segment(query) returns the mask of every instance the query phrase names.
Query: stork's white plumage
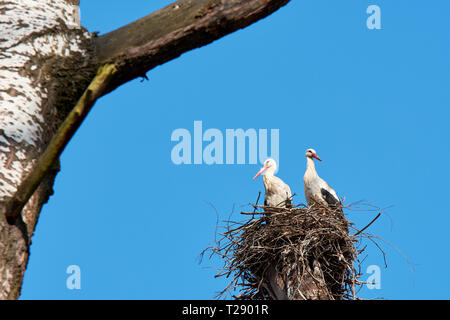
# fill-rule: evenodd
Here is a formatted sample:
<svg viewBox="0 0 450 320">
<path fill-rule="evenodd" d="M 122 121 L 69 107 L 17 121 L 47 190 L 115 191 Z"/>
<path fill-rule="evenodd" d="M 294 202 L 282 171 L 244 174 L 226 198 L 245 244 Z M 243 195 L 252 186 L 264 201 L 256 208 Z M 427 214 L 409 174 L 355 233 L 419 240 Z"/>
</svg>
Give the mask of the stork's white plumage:
<svg viewBox="0 0 450 320">
<path fill-rule="evenodd" d="M 276 170 L 277 165 L 274 159 L 269 158 L 265 161 L 263 166 L 253 179 L 255 179 L 261 174 L 265 171 L 263 178 L 263 182 L 265 187 L 265 192 L 264 205 L 274 207 L 292 207 L 292 203 L 291 198 L 292 196 L 290 188 L 286 183 L 276 176 L 274 174 Z"/>
<path fill-rule="evenodd" d="M 305 154 L 307 161 L 306 171 L 304 177 L 304 186 L 305 196 L 306 200 L 310 206 L 316 203 L 332 208 L 337 208 L 341 209 L 342 205 L 340 200 L 334 189 L 329 186 L 327 182 L 320 178 L 316 172 L 314 158 L 320 161 L 322 161 L 318 156 L 314 149 L 308 149 Z"/>
</svg>

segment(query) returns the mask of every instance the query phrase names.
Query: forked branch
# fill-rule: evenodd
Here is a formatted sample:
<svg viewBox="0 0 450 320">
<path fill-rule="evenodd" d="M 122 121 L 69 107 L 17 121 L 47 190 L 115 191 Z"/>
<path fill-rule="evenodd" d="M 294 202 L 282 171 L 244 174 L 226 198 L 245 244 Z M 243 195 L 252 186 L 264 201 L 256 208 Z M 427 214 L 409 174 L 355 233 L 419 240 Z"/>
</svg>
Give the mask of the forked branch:
<svg viewBox="0 0 450 320">
<path fill-rule="evenodd" d="M 95 62 L 99 67 L 99 71 L 75 107 L 70 113 L 56 133 L 49 145 L 25 180 L 20 185 L 15 195 L 3 208 L 9 222 L 13 224 L 23 208 L 63 150 L 84 119 L 96 100 L 124 83 L 137 77 L 145 77 L 146 71 L 173 59 L 190 50 L 207 44 L 239 29 L 247 26 L 267 16 L 290 1 L 288 0 L 180 0 L 130 24 L 104 35 L 95 38 Z"/>
</svg>

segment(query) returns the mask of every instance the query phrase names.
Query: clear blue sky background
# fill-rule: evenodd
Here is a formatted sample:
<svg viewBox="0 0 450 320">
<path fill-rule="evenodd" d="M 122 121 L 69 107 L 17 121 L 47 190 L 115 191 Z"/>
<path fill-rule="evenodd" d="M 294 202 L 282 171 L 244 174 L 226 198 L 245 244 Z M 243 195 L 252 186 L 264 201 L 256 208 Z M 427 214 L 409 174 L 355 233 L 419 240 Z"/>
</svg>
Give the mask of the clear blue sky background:
<svg viewBox="0 0 450 320">
<path fill-rule="evenodd" d="M 44 208 L 33 239 L 30 262 L 24 279 L 22 299 L 210 299 L 226 285 L 226 280 L 213 277 L 220 264 L 218 260 L 198 262 L 198 253 L 213 243 L 216 215 L 209 203 L 214 205 L 222 219 L 226 219 L 236 204 L 234 219 L 240 219 L 239 207 L 255 200 L 259 190 L 263 190 L 262 180 L 251 180 L 260 165 L 174 165 L 169 155 L 175 143 L 170 141 L 171 132 L 179 127 L 193 131 L 193 120 L 202 120 L 204 128 L 280 129 L 280 169 L 278 173 L 298 195 L 296 200 L 303 203 L 304 150 L 313 146 L 324 161 L 317 166 L 320 175 L 327 180 L 348 203 L 365 200 L 382 207 L 393 206 L 369 230 L 397 247 L 413 265 L 414 273 L 402 254 L 385 243 L 381 243 L 387 255 L 388 268 L 384 268 L 381 253 L 371 245 L 363 267 L 374 264 L 381 266 L 381 290 L 362 289 L 362 298 L 415 299 L 449 298 L 450 278 L 445 275 L 450 259 L 448 250 L 450 217 L 448 190 L 450 154 L 449 140 L 450 98 L 450 30 L 448 26 L 449 1 L 325 1 L 294 1 L 266 19 L 157 68 L 148 73 L 149 81 L 133 80 L 99 101 L 62 156 L 62 170 L 56 179 L 55 194 Z M 172 1 L 130 1 L 82 0 L 82 23 L 90 31 L 108 32 L 160 8 Z M 371 4 L 379 5 L 382 12 L 382 30 L 368 30 L 366 8 Z M 81 267 L 82 290 L 68 290 L 66 268 L 74 264 Z M 353 212 L 347 217 L 361 227 L 368 223 L 376 214 Z"/>
</svg>

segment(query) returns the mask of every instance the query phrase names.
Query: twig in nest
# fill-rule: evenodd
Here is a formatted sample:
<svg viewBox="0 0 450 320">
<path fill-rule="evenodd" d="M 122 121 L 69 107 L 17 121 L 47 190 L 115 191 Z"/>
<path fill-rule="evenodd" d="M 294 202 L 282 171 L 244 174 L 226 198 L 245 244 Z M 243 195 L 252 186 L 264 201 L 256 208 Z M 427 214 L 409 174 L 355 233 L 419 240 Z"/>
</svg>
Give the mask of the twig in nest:
<svg viewBox="0 0 450 320">
<path fill-rule="evenodd" d="M 379 214 L 367 225 L 362 229 L 353 235 L 355 236 L 359 235 L 361 233 L 365 230 L 372 224 L 380 217 L 381 213 L 377 213 Z"/>
</svg>

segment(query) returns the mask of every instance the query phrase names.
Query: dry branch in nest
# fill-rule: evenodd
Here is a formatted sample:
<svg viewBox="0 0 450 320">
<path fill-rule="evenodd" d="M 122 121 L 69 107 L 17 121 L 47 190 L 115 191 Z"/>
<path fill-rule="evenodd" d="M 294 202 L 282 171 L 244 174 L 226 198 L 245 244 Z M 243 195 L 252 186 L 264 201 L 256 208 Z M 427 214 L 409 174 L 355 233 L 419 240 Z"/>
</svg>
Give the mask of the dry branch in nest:
<svg viewBox="0 0 450 320">
<path fill-rule="evenodd" d="M 203 253 L 210 252 L 211 256 L 218 255 L 224 260 L 224 267 L 215 277 L 232 277 L 229 285 L 219 294 L 218 298 L 225 298 L 230 295 L 237 299 L 290 299 L 294 300 L 315 299 L 357 299 L 356 294 L 362 282 L 358 280 L 360 276 L 358 256 L 363 250 L 359 251 L 356 247 L 357 239 L 362 237 L 364 233 L 357 235 L 349 235 L 349 228 L 353 228 L 341 211 L 323 207 L 276 208 L 264 206 L 253 205 L 255 212 L 240 212 L 246 215 L 253 215 L 250 219 L 244 222 L 227 221 L 225 232 L 220 233 L 220 239 L 216 240 L 216 246 L 205 249 Z"/>
</svg>

